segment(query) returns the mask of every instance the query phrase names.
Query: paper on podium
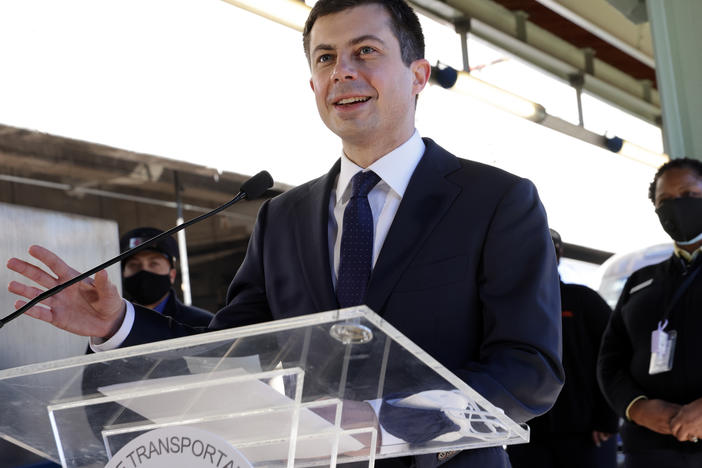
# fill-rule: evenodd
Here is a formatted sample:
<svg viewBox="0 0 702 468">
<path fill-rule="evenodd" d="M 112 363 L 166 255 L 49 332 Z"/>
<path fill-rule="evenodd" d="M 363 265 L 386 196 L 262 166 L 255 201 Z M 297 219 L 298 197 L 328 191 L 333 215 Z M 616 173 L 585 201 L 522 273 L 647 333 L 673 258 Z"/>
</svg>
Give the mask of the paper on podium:
<svg viewBox="0 0 702 468">
<path fill-rule="evenodd" d="M 263 382 L 261 375 L 255 372 L 257 365 L 252 362 L 236 362 L 242 358 L 189 358 L 186 362 L 192 371 L 207 369 L 207 373 L 169 377 L 105 386 L 98 389 L 105 396 L 116 399 L 121 405 L 149 420 L 152 428 L 181 424 L 198 427 L 223 437 L 244 454 L 252 463 L 271 460 L 285 460 L 288 455 L 288 447 L 296 402 L 283 393 L 283 369 L 280 376 L 266 377 Z M 309 404 L 299 407 L 298 440 L 295 458 L 308 458 L 329 457 L 337 430 L 334 425 L 308 408 Z M 353 436 L 341 433 L 339 437 L 338 454 L 360 450 L 365 446 Z M 119 427 L 118 432 L 128 432 L 130 427 Z M 326 406 L 336 405 L 332 399 Z M 317 407 L 325 402 L 314 402 Z"/>
</svg>

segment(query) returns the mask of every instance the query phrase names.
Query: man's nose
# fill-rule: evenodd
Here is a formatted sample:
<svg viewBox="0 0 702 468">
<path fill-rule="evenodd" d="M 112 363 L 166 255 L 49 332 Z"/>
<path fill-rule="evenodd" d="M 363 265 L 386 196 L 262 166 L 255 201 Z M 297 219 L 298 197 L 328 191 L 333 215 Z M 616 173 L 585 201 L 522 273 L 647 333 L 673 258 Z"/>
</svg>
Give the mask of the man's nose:
<svg viewBox="0 0 702 468">
<path fill-rule="evenodd" d="M 339 56 L 332 72 L 332 79 L 337 82 L 339 81 L 352 80 L 356 79 L 357 75 L 357 71 L 352 59 L 348 57 Z"/>
</svg>

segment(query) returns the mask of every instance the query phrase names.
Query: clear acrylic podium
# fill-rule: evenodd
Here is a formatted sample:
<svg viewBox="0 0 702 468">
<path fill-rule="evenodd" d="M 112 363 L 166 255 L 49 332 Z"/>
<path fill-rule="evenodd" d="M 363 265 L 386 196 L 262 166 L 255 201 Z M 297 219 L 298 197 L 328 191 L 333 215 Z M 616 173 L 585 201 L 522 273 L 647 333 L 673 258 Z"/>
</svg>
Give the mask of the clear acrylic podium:
<svg viewBox="0 0 702 468">
<path fill-rule="evenodd" d="M 368 308 L 359 307 L 304 316 L 16 368 L 0 372 L 0 437 L 68 467 L 103 467 L 113 455 L 134 438 L 150 430 L 183 425 L 218 434 L 238 450 L 256 467 L 331 466 L 354 461 L 372 467 L 376 459 L 528 442 L 528 428 L 513 421 Z M 386 413 L 382 405 L 417 408 L 417 420 L 407 425 L 421 434 L 426 413 L 445 415 L 458 424 L 450 431 L 428 440 L 410 440 L 392 424 L 378 426 Z"/>
</svg>

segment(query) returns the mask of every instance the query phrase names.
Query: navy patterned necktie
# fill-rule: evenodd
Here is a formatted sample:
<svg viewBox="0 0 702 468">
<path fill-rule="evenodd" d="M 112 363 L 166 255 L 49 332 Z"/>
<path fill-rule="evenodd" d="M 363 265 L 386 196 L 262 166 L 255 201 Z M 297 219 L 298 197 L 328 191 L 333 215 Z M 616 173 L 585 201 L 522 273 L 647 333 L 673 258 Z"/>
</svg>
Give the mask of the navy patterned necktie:
<svg viewBox="0 0 702 468">
<path fill-rule="evenodd" d="M 340 252 L 340 259 L 336 293 L 341 308 L 349 307 L 364 304 L 367 286 L 370 275 L 372 263 L 373 240 L 374 230 L 372 213 L 367 196 L 373 187 L 382 179 L 372 171 L 360 171 L 352 179 L 352 195 L 344 211 Z"/>
</svg>

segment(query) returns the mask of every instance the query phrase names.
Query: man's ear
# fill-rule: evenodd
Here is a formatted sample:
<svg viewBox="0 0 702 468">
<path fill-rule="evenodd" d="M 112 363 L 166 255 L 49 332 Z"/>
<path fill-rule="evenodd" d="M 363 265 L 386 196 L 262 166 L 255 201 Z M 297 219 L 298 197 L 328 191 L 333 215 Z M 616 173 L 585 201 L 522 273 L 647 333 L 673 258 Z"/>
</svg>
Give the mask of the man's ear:
<svg viewBox="0 0 702 468">
<path fill-rule="evenodd" d="M 425 59 L 418 59 L 410 64 L 410 69 L 413 75 L 413 90 L 416 96 L 422 91 L 428 82 L 431 72 L 431 66 L 429 62 Z"/>
<path fill-rule="evenodd" d="M 176 269 L 175 268 L 171 268 L 169 272 L 169 276 L 171 284 L 174 284 L 177 273 Z"/>
<path fill-rule="evenodd" d="M 314 84 L 312 79 L 311 77 L 309 81 L 310 87 L 314 93 L 315 88 L 314 90 Z"/>
</svg>

